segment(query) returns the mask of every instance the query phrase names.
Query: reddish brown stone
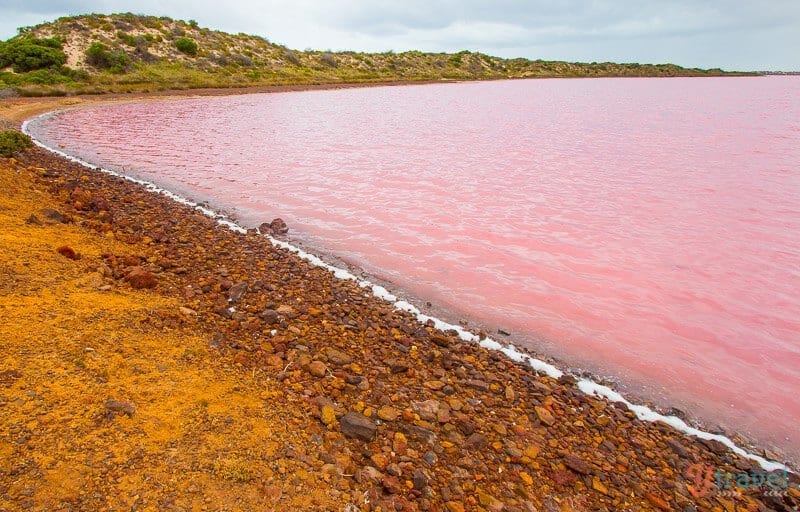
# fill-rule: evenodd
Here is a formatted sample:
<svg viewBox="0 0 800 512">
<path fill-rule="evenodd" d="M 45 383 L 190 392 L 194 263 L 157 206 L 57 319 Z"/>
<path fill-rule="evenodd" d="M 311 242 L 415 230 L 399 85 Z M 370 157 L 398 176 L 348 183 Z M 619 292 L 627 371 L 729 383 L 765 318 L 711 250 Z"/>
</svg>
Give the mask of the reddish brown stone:
<svg viewBox="0 0 800 512">
<path fill-rule="evenodd" d="M 158 283 L 156 276 L 153 273 L 140 268 L 134 268 L 125 276 L 125 280 L 135 289 L 147 289 L 156 287 Z"/>
<path fill-rule="evenodd" d="M 80 257 L 76 251 L 67 245 L 64 245 L 57 248 L 56 251 L 61 255 L 67 258 L 72 260 L 76 260 Z"/>
</svg>

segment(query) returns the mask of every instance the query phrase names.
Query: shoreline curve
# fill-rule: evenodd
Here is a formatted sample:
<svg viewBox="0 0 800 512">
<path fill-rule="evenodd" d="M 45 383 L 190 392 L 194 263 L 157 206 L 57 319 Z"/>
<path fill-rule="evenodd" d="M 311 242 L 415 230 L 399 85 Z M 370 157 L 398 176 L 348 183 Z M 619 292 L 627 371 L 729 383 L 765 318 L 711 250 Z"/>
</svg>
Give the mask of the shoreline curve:
<svg viewBox="0 0 800 512">
<path fill-rule="evenodd" d="M 566 373 L 554 365 L 518 350 L 512 344 L 504 345 L 492 338 L 481 339 L 476 335 L 462 327 L 425 314 L 412 304 L 397 297 L 384 287 L 361 278 L 347 270 L 327 263 L 317 256 L 287 242 L 265 235 L 272 245 L 290 251 L 313 265 L 331 271 L 336 278 L 355 281 L 361 288 L 368 289 L 374 296 L 391 304 L 395 309 L 412 314 L 419 323 L 433 322 L 434 328 L 441 331 L 454 330 L 462 341 L 476 344 L 486 349 L 500 352 L 510 360 L 528 365 L 534 370 L 555 379 L 561 378 Z M 766 471 L 783 471 L 797 473 L 789 466 L 752 453 L 737 445 L 727 436 L 711 433 L 692 426 L 678 416 L 661 414 L 647 406 L 632 403 L 620 393 L 607 386 L 584 377 L 576 378 L 576 386 L 586 395 L 602 398 L 612 403 L 620 403 L 635 414 L 638 419 L 650 423 L 661 422 L 684 434 L 703 440 L 716 441 L 724 445 L 735 454 L 755 462 Z M 31 136 L 29 126 L 32 121 L 49 116 L 66 109 L 58 109 L 45 112 L 24 120 L 21 125 L 21 131 L 30 136 L 36 145 L 60 157 L 83 166 L 145 187 L 149 192 L 162 195 L 176 202 L 190 207 L 215 220 L 217 224 L 238 233 L 247 233 L 246 229 L 223 214 L 148 181 L 95 165 L 58 149 L 52 148 Z M 374 86 L 393 84 L 374 84 Z M 79 104 L 71 108 L 79 108 Z"/>
</svg>

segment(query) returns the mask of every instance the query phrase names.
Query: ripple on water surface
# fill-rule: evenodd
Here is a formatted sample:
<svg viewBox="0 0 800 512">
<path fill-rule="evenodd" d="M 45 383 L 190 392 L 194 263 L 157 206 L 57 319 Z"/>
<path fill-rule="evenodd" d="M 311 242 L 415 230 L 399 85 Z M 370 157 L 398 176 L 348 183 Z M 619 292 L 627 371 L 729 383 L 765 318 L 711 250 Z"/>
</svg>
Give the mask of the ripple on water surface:
<svg viewBox="0 0 800 512">
<path fill-rule="evenodd" d="M 37 137 L 94 163 L 128 172 L 229 210 L 254 225 L 279 215 L 314 244 L 338 253 L 417 295 L 493 325 L 500 325 L 538 349 L 646 389 L 649 395 L 766 442 L 774 442 L 797 459 L 800 454 L 795 428 L 800 420 L 800 132 L 800 79 L 792 77 L 762 78 L 550 80 L 473 83 L 202 98 L 84 108 L 57 115 L 31 126 Z"/>
</svg>

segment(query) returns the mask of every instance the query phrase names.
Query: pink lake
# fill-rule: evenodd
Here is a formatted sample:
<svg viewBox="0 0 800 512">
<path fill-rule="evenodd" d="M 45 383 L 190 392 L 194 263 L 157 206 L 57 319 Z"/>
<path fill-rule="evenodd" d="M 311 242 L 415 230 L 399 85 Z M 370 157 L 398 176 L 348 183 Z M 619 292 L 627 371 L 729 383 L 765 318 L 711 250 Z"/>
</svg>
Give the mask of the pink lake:
<svg viewBox="0 0 800 512">
<path fill-rule="evenodd" d="M 711 426 L 721 426 L 800 460 L 800 141 L 800 77 L 742 78 L 534 80 L 391 87 L 196 98 L 99 106 L 69 111 L 33 123 L 30 130 L 43 141 L 96 164 L 124 171 L 234 214 L 252 227 L 280 215 L 304 244 L 331 253 L 393 284 L 395 289 L 441 306 L 449 317 L 511 332 L 508 341 L 560 359 L 564 365 L 613 379 L 625 393 L 665 406 L 677 406 Z"/>
</svg>

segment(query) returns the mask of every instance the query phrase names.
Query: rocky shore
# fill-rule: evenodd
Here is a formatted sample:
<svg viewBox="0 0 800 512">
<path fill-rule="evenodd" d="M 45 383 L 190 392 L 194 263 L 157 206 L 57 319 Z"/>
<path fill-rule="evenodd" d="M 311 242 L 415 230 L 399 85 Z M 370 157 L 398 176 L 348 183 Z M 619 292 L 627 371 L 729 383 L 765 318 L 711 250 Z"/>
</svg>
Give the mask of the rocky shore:
<svg viewBox="0 0 800 512">
<path fill-rule="evenodd" d="M 194 209 L 147 191 L 144 187 L 68 162 L 36 148 L 14 159 L 0 159 L 0 217 L 3 223 L 0 271 L 0 510 L 343 510 L 638 511 L 794 511 L 800 506 L 800 479 L 781 471 L 769 475 L 717 442 L 690 438 L 663 424 L 643 423 L 624 407 L 584 395 L 569 377 L 556 380 L 417 321 L 349 281 L 340 280 L 253 232 L 235 234 Z"/>
</svg>

